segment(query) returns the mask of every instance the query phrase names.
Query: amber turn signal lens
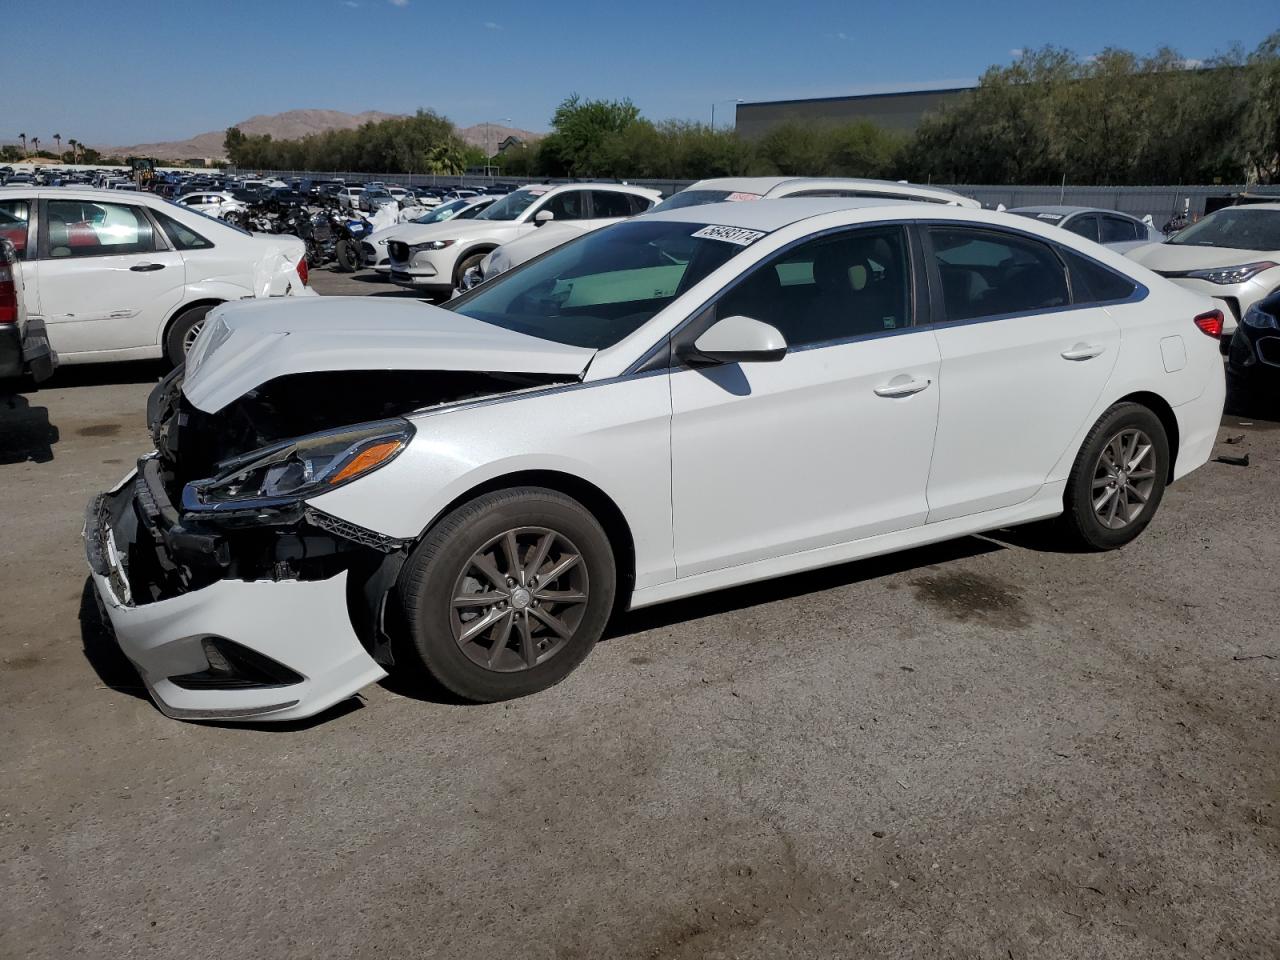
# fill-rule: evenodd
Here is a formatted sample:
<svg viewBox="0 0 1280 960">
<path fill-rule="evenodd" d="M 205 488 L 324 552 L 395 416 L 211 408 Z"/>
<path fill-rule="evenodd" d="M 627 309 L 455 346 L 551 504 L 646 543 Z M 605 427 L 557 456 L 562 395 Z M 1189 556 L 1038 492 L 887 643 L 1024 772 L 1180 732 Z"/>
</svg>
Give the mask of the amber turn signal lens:
<svg viewBox="0 0 1280 960">
<path fill-rule="evenodd" d="M 326 481 L 332 486 L 346 481 L 381 464 L 395 454 L 404 442 L 399 440 L 392 440 L 377 443 L 362 451 L 337 473 Z"/>
</svg>

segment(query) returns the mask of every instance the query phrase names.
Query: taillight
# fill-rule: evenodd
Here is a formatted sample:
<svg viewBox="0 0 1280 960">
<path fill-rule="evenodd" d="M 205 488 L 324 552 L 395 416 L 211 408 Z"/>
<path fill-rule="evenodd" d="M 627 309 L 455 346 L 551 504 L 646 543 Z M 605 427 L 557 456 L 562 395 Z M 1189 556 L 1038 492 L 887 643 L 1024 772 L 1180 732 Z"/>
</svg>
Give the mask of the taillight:
<svg viewBox="0 0 1280 960">
<path fill-rule="evenodd" d="M 1221 310 L 1216 309 L 1199 315 L 1194 318 L 1195 325 L 1205 334 L 1214 338 L 1220 338 L 1224 327 L 1224 316 Z"/>
<path fill-rule="evenodd" d="M 296 269 L 298 275 L 301 282 L 304 286 L 308 285 L 309 279 L 309 269 L 304 255 L 298 262 Z"/>
<path fill-rule="evenodd" d="M 18 318 L 18 309 L 16 287 L 13 272 L 16 268 L 10 264 L 0 260 L 0 324 L 9 324 L 16 323 Z"/>
</svg>

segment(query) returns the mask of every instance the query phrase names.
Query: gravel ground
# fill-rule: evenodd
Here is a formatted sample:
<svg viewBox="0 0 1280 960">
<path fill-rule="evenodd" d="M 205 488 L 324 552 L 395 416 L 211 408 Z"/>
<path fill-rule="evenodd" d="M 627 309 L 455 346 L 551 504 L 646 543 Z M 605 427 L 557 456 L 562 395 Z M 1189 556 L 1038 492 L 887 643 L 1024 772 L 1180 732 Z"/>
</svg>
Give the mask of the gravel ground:
<svg viewBox="0 0 1280 960">
<path fill-rule="evenodd" d="M 1154 525 L 1126 550 L 1101 556 L 1054 553 L 1025 531 L 1000 532 L 626 615 L 578 672 L 552 691 L 514 703 L 474 707 L 442 702 L 390 680 L 309 723 L 261 728 L 176 723 L 157 713 L 103 632 L 89 591 L 79 536 L 83 505 L 148 448 L 142 405 L 159 368 L 144 364 L 65 370 L 43 391 L 0 400 L 0 557 L 8 596 L 0 617 L 0 958 L 361 956 L 477 958 L 954 957 L 1280 957 L 1280 638 L 1274 614 L 1280 551 L 1280 423 L 1234 415 L 1224 418 L 1220 453 L 1250 453 L 1249 468 L 1211 463 L 1170 489 Z M 384 285 L 316 272 L 319 290 L 399 293 Z"/>
</svg>

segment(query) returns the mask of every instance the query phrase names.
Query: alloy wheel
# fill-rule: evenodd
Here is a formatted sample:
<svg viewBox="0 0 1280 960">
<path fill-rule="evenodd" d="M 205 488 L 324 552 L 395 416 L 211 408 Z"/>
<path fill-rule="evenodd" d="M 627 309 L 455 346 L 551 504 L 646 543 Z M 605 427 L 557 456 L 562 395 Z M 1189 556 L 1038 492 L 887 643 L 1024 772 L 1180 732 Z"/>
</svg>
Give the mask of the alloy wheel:
<svg viewBox="0 0 1280 960">
<path fill-rule="evenodd" d="M 205 325 L 205 318 L 202 317 L 192 324 L 184 334 L 182 342 L 182 351 L 184 356 L 188 353 Z"/>
<path fill-rule="evenodd" d="M 1099 522 L 1108 529 L 1121 529 L 1133 523 L 1146 509 L 1155 487 L 1157 466 L 1155 446 L 1149 436 L 1140 429 L 1129 427 L 1117 432 L 1104 446 L 1096 464 L 1092 484 L 1093 510 Z"/>
<path fill-rule="evenodd" d="M 545 527 L 518 527 L 498 534 L 474 553 L 461 572 L 453 590 L 450 615 L 453 637 L 460 650 L 476 665 L 498 672 L 517 672 L 538 666 L 557 654 L 573 636 L 587 608 L 589 586 L 586 565 L 578 548 L 565 535 Z"/>
</svg>

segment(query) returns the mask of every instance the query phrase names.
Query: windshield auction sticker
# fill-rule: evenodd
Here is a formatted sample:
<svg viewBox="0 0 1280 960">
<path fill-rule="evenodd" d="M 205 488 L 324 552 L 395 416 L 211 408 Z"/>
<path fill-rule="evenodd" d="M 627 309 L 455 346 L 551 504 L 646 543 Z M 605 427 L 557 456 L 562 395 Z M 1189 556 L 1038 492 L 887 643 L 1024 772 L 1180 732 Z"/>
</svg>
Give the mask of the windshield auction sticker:
<svg viewBox="0 0 1280 960">
<path fill-rule="evenodd" d="M 724 199 L 725 202 L 737 202 L 757 200 L 761 198 L 760 194 L 745 192 L 736 192 L 728 194 Z"/>
<path fill-rule="evenodd" d="M 729 226 L 708 225 L 693 233 L 691 237 L 712 239 L 746 247 L 767 234 L 763 232 Z"/>
</svg>

